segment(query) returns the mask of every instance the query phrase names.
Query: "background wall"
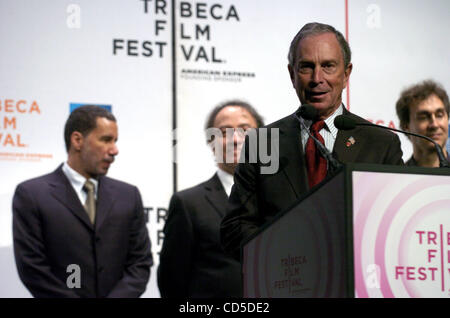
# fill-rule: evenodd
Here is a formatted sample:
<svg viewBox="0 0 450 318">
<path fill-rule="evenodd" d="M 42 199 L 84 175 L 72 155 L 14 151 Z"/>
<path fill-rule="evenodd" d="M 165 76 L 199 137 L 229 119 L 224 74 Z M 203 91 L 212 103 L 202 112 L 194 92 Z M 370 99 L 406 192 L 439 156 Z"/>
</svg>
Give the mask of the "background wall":
<svg viewBox="0 0 450 318">
<path fill-rule="evenodd" d="M 352 111 L 376 123 L 398 127 L 394 104 L 404 87 L 427 78 L 436 79 L 450 92 L 449 66 L 450 46 L 448 42 L 450 2 L 443 0 L 422 1 L 416 0 L 391 1 L 385 0 L 324 0 L 314 1 L 286 0 L 278 2 L 263 0 L 217 0 L 197 2 L 173 0 L 72 0 L 0 0 L 0 141 L 0 274 L 1 280 L 0 297 L 30 297 L 18 278 L 12 253 L 11 202 L 15 187 L 21 181 L 52 171 L 66 159 L 63 137 L 63 126 L 73 103 L 110 105 L 119 123 L 119 155 L 108 175 L 137 185 L 141 192 L 146 210 L 155 263 L 145 297 L 159 297 L 156 280 L 165 214 L 173 188 L 180 190 L 203 181 L 214 173 L 215 166 L 210 149 L 206 146 L 203 128 L 207 114 L 217 104 L 228 99 L 241 98 L 254 105 L 269 123 L 294 112 L 299 104 L 287 73 L 287 53 L 291 39 L 306 22 L 316 21 L 331 24 L 348 36 L 353 55 L 353 70 L 348 91 L 344 92 L 344 101 Z M 401 135 L 405 160 L 411 156 L 411 144 Z M 175 138 L 177 147 L 171 147 Z"/>
</svg>

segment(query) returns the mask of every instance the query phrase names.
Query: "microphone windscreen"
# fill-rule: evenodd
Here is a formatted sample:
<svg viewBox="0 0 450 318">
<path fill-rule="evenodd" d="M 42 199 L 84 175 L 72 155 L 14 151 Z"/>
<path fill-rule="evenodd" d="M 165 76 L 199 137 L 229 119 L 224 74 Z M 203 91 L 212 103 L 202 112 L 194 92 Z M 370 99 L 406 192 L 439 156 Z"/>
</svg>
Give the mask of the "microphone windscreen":
<svg viewBox="0 0 450 318">
<path fill-rule="evenodd" d="M 298 113 L 299 116 L 306 120 L 310 120 L 314 121 L 318 115 L 318 110 L 317 112 L 316 108 L 311 105 L 307 104 L 303 105 L 302 105 L 299 110 Z"/>
<path fill-rule="evenodd" d="M 334 120 L 334 126 L 340 130 L 350 130 L 355 128 L 356 126 L 356 121 L 350 117 L 349 117 L 345 115 L 338 115 Z"/>
</svg>

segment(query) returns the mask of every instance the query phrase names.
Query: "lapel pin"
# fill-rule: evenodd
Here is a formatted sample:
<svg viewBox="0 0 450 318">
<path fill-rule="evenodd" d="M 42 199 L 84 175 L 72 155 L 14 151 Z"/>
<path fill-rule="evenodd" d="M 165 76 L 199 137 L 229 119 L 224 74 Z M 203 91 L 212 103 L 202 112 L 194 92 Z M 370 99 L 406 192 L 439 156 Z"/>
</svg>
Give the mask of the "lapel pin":
<svg viewBox="0 0 450 318">
<path fill-rule="evenodd" d="M 346 142 L 346 146 L 348 147 L 352 146 L 356 142 L 353 136 L 350 136 Z"/>
</svg>

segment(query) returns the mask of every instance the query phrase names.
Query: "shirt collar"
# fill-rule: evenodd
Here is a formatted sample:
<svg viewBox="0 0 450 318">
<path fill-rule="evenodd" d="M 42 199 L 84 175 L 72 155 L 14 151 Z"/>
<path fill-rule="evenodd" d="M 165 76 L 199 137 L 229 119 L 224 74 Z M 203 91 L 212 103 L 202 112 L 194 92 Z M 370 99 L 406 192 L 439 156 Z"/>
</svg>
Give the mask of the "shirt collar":
<svg viewBox="0 0 450 318">
<path fill-rule="evenodd" d="M 87 180 L 86 179 L 86 178 L 72 168 L 71 168 L 67 162 L 64 162 L 62 169 L 64 173 L 76 191 L 78 192 L 82 191 L 84 185 Z M 95 193 L 97 193 L 98 185 L 98 180 L 91 178 L 88 179 L 94 184 L 94 189 Z"/>
<path fill-rule="evenodd" d="M 336 139 L 338 130 L 335 126 L 334 124 L 334 120 L 338 115 L 342 115 L 343 113 L 343 109 L 344 105 L 342 103 L 341 106 L 330 116 L 326 119 L 324 121 L 326 125 L 325 126 L 330 132 L 335 139 Z M 300 117 L 303 121 L 306 127 L 309 129 L 313 121 L 309 120 L 304 120 L 304 119 Z"/>
<path fill-rule="evenodd" d="M 217 169 L 217 174 L 222 184 L 224 189 L 228 196 L 230 196 L 232 185 L 233 187 L 234 182 L 233 175 L 230 174 L 221 169 Z"/>
<path fill-rule="evenodd" d="M 338 131 L 334 124 L 334 119 L 338 116 L 343 114 L 343 109 L 344 105 L 342 103 L 341 106 L 330 116 L 326 119 L 325 118 L 325 122 L 330 132 L 333 136 L 336 139 Z"/>
</svg>

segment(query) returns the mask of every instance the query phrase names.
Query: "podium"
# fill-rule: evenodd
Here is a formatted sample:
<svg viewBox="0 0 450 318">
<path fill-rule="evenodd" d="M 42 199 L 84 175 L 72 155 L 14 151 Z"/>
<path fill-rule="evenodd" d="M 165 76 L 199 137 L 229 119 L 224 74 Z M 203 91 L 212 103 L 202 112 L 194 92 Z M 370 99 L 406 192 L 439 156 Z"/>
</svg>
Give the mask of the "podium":
<svg viewBox="0 0 450 318">
<path fill-rule="evenodd" d="M 361 298 L 426 297 L 450 297 L 450 169 L 446 169 L 358 164 L 347 164 L 332 177 L 328 178 L 314 188 L 291 207 L 266 224 L 242 245 L 242 265 L 244 298 L 274 298 L 357 297 Z"/>
</svg>

